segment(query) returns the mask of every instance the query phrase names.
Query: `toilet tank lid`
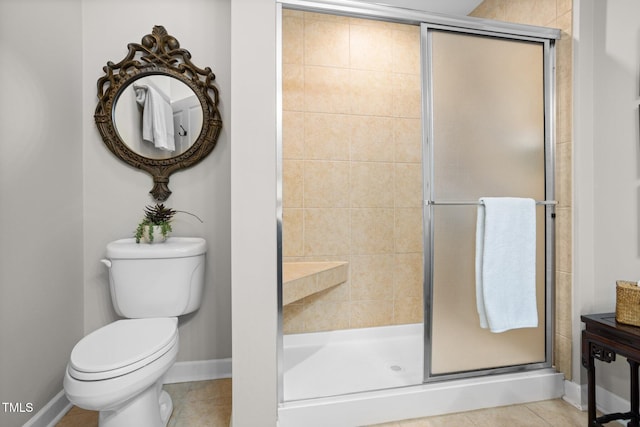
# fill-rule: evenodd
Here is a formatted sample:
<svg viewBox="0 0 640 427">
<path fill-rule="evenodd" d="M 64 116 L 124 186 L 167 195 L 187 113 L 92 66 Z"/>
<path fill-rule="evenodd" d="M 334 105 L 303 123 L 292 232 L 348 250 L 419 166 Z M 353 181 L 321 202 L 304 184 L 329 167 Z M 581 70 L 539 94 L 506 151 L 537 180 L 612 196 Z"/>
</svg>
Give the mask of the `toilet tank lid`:
<svg viewBox="0 0 640 427">
<path fill-rule="evenodd" d="M 110 259 L 140 259 L 148 258 L 152 259 L 163 258 L 178 258 L 202 255 L 206 252 L 206 242 L 203 238 L 195 237 L 169 237 L 165 242 L 152 244 L 142 243 L 136 243 L 134 238 L 116 240 L 107 244 L 106 251 L 106 257 Z"/>
</svg>

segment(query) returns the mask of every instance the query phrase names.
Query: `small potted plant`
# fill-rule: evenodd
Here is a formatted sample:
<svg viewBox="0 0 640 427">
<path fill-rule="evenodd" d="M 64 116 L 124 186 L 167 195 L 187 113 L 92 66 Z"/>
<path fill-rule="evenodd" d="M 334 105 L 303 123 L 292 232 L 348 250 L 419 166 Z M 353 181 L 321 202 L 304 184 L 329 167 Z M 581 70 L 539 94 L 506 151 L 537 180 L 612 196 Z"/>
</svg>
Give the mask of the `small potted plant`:
<svg viewBox="0 0 640 427">
<path fill-rule="evenodd" d="M 164 242 L 169 234 L 172 230 L 171 222 L 175 214 L 179 212 L 186 213 L 193 216 L 201 222 L 203 221 L 195 215 L 185 211 L 179 211 L 166 207 L 162 204 L 157 204 L 153 206 L 145 206 L 144 211 L 144 217 L 137 227 L 135 235 L 136 243 L 140 243 L 141 240 L 147 243 Z"/>
</svg>

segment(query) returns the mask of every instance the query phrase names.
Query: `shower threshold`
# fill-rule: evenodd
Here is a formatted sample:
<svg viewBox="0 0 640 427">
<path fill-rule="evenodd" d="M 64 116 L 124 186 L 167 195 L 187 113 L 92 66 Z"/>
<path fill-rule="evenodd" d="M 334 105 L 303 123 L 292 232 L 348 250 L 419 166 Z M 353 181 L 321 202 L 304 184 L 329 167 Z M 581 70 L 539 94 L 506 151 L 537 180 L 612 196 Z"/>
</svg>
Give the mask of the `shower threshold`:
<svg viewBox="0 0 640 427">
<path fill-rule="evenodd" d="M 283 337 L 284 351 L 284 401 L 290 401 L 407 386 L 421 384 L 423 380 L 423 324 L 407 324 L 389 326 L 287 335 Z"/>
</svg>

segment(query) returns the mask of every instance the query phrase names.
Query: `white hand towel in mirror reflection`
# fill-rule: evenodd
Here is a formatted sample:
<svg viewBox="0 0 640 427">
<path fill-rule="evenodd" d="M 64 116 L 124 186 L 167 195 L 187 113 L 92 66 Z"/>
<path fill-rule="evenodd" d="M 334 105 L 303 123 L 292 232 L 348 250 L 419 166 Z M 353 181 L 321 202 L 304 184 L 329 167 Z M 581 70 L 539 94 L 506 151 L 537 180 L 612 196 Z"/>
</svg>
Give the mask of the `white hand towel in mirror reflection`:
<svg viewBox="0 0 640 427">
<path fill-rule="evenodd" d="M 136 102 L 143 107 L 142 128 L 142 132 L 143 140 L 154 144 L 156 148 L 166 151 L 175 151 L 174 127 L 173 122 L 173 111 L 169 102 L 163 98 L 161 94 L 151 87 L 146 85 L 134 85 L 136 96 Z"/>
</svg>

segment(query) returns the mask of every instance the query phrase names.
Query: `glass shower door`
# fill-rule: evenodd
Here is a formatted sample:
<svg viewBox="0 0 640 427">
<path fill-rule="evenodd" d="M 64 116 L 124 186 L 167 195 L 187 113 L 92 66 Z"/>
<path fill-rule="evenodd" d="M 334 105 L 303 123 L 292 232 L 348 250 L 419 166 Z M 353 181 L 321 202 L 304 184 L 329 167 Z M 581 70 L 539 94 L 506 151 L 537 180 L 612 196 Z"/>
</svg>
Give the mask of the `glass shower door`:
<svg viewBox="0 0 640 427">
<path fill-rule="evenodd" d="M 536 207 L 536 298 L 539 321 L 536 328 L 514 329 L 499 334 L 480 327 L 476 306 L 475 273 L 475 237 L 479 197 L 524 197 L 542 201 L 553 198 L 552 168 L 547 166 L 552 158 L 548 118 L 551 107 L 545 94 L 545 83 L 549 73 L 544 68 L 549 49 L 548 41 L 511 39 L 478 33 L 463 33 L 422 25 L 425 78 L 425 166 L 425 249 L 426 341 L 425 380 L 470 376 L 497 370 L 507 370 L 528 365 L 547 366 L 550 359 L 548 292 L 553 275 L 549 274 L 552 233 L 548 232 L 553 206 L 543 204 Z"/>
</svg>

